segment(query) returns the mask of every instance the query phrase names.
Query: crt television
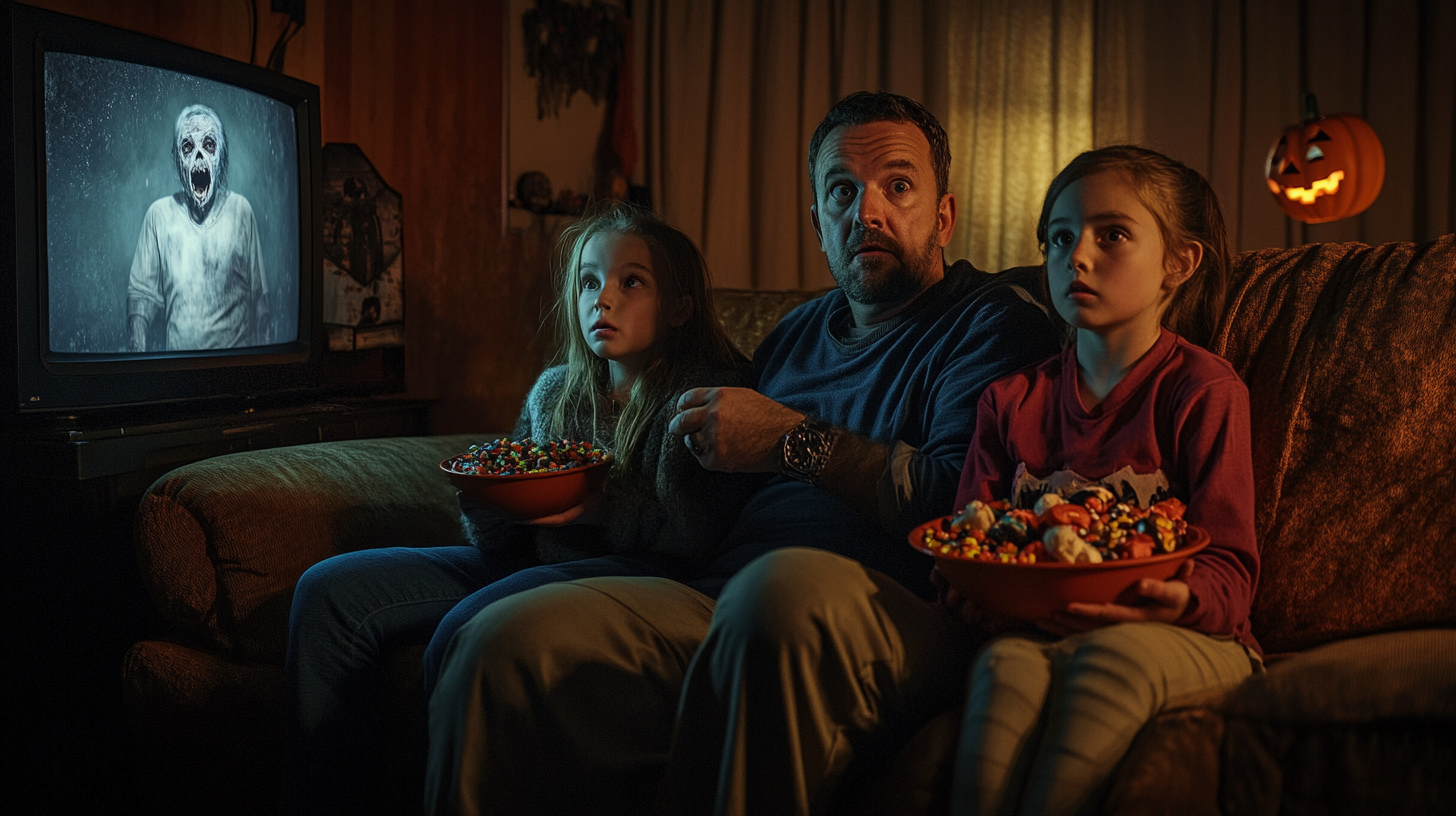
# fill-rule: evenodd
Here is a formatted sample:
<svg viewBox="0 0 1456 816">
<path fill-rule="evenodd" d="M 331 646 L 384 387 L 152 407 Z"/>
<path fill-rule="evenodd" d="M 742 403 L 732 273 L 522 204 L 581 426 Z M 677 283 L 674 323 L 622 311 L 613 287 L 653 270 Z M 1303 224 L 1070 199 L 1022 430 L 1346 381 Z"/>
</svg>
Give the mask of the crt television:
<svg viewBox="0 0 1456 816">
<path fill-rule="evenodd" d="M 318 390 L 323 342 L 321 314 L 321 149 L 318 87 L 278 73 L 136 33 L 23 5 L 4 3 L 4 76 L 0 78 L 0 243 L 3 358 L 9 417 L 130 407 L 285 400 Z"/>
</svg>

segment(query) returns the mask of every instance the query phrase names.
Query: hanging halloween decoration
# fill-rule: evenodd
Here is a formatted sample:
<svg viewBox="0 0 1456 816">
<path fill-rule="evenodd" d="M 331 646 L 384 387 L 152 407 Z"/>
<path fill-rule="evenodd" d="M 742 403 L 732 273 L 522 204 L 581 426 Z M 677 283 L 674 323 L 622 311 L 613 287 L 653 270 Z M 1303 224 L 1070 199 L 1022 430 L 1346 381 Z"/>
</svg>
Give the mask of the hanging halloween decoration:
<svg viewBox="0 0 1456 816">
<path fill-rule="evenodd" d="M 1383 184 L 1385 161 L 1380 141 L 1369 124 L 1354 115 L 1341 113 L 1321 118 L 1314 93 L 1304 95 L 1304 121 L 1286 129 L 1272 148 L 1266 162 L 1266 183 L 1280 208 L 1291 217 L 1306 223 L 1324 223 L 1356 215 L 1367 209 L 1377 197 Z"/>
<path fill-rule="evenodd" d="M 558 116 L 561 108 L 568 105 L 575 91 L 584 91 L 596 103 L 600 103 L 609 90 L 610 81 L 623 56 L 624 44 L 619 21 L 623 9 L 614 4 L 597 0 L 582 4 L 561 0 L 536 0 L 535 6 L 522 15 L 525 58 L 529 76 L 538 78 L 538 119 L 544 119 L 546 115 Z"/>
</svg>

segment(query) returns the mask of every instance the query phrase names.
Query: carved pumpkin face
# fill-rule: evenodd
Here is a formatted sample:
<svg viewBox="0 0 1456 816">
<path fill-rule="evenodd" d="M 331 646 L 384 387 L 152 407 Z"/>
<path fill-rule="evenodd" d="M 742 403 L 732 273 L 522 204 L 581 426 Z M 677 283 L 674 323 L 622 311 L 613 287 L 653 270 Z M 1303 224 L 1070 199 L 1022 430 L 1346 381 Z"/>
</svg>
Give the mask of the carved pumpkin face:
<svg viewBox="0 0 1456 816">
<path fill-rule="evenodd" d="M 1359 214 L 1371 205 L 1382 187 L 1385 168 L 1383 149 L 1372 128 L 1363 119 L 1347 114 L 1337 114 L 1304 122 L 1286 129 L 1271 150 L 1266 163 L 1266 183 L 1281 209 L 1294 218 L 1307 223 L 1323 223 Z"/>
</svg>

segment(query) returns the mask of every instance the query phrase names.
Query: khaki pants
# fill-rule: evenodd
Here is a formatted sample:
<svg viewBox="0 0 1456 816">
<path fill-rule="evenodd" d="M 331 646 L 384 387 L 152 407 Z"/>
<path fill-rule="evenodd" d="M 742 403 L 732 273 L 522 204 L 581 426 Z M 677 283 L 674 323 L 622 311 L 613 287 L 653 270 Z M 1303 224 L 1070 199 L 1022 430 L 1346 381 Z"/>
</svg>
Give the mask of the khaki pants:
<svg viewBox="0 0 1456 816">
<path fill-rule="evenodd" d="M 426 801 L 430 812 L 491 813 L 640 813 L 656 808 L 665 813 L 771 814 L 823 812 L 853 759 L 890 750 L 927 716 L 960 700 L 971 649 L 959 627 L 894 581 L 843 556 L 791 547 L 760 556 L 727 583 L 718 603 L 672 580 L 644 578 L 597 578 L 543 587 L 496 602 L 456 633 L 430 706 L 430 759 Z"/>
<path fill-rule="evenodd" d="M 1162 623 L 1131 623 L 1114 625 L 1058 640 L 1016 634 L 991 640 L 978 654 L 971 674 L 954 775 L 951 814 L 1084 814 L 1096 806 L 1102 788 L 1141 727 L 1171 698 L 1237 683 L 1263 667 L 1259 658 L 1232 639 L 1211 637 L 1191 630 Z"/>
</svg>

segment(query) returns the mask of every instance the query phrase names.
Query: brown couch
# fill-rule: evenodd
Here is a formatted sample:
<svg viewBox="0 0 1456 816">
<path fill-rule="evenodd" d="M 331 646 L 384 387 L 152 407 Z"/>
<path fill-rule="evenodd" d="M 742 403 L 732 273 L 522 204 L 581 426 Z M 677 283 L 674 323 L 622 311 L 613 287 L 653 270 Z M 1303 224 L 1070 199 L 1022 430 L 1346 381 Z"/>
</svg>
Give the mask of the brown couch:
<svg viewBox="0 0 1456 816">
<path fill-rule="evenodd" d="M 1425 244 L 1333 244 L 1246 253 L 1238 257 L 1228 326 L 1216 345 L 1250 385 L 1262 574 L 1253 612 L 1255 631 L 1270 655 L 1268 672 L 1231 689 L 1176 702 L 1144 728 L 1108 790 L 1105 811 L 1113 813 L 1456 812 L 1456 500 L 1456 235 Z M 433 466 L 475 438 L 455 436 L 339 442 L 235 454 L 181 467 L 159 480 L 142 500 L 134 534 L 141 571 L 168 630 L 130 650 L 122 668 L 127 704 L 137 743 L 141 803 L 148 812 L 258 813 L 270 810 L 277 796 L 286 619 L 293 585 L 307 566 L 335 553 L 376 546 L 460 543 L 453 490 Z M 950 711 L 930 722 L 893 763 L 866 777 L 855 810 L 867 813 L 943 813 L 959 713 Z M 783 313 L 812 294 L 722 291 L 721 304 L 732 335 L 750 349 Z M 389 673 L 397 701 L 407 700 L 419 666 L 417 647 L 392 657 Z M 381 812 L 411 811 L 410 779 L 380 777 Z M 404 735 L 413 709 L 401 704 L 379 714 Z"/>
</svg>

